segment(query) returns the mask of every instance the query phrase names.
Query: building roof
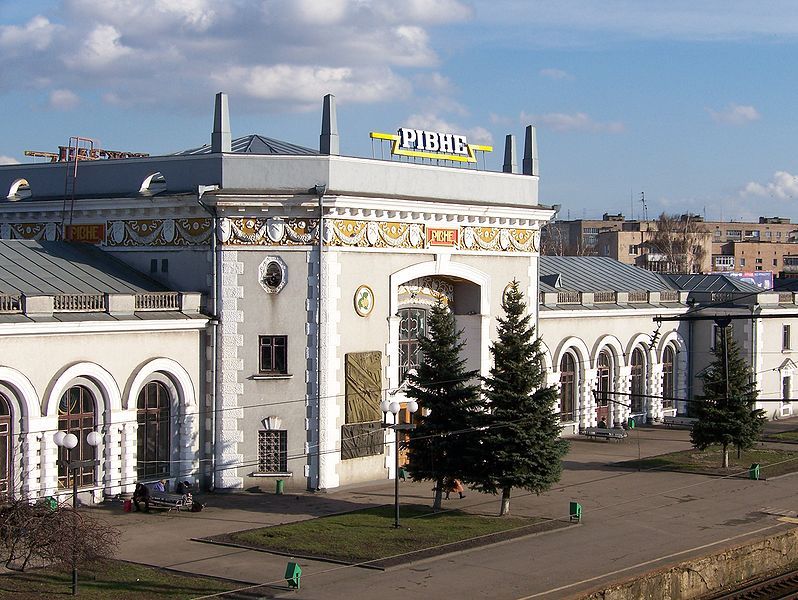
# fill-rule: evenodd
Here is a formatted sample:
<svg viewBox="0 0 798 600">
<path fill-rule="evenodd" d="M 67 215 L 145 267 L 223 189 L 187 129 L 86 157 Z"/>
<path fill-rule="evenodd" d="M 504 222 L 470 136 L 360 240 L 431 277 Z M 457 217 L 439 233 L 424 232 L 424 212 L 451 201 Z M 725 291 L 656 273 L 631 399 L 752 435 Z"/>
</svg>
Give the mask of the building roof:
<svg viewBox="0 0 798 600">
<path fill-rule="evenodd" d="M 0 294 L 22 294 L 28 296 L 70 294 L 93 294 L 108 293 L 131 294 L 150 292 L 169 291 L 163 285 L 130 267 L 116 258 L 89 244 L 51 241 L 17 240 L 0 240 Z"/>
<path fill-rule="evenodd" d="M 675 289 L 657 274 L 634 266 L 624 264 L 610 257 L 590 256 L 540 256 L 540 291 L 545 292 L 570 291 L 590 292 L 611 291 L 619 292 L 632 291 L 658 291 Z"/>
<path fill-rule="evenodd" d="M 255 134 L 251 134 L 246 136 L 234 139 L 231 144 L 232 153 L 243 154 L 274 155 L 321 155 L 318 151 L 309 148 L 263 136 Z M 186 155 L 211 154 L 211 145 L 207 144 L 202 146 L 174 153 L 173 155 Z"/>
<path fill-rule="evenodd" d="M 732 292 L 755 293 L 764 291 L 754 284 L 737 277 L 731 277 L 721 274 L 662 274 L 662 277 L 666 279 L 672 286 L 678 289 L 694 292 Z"/>
</svg>

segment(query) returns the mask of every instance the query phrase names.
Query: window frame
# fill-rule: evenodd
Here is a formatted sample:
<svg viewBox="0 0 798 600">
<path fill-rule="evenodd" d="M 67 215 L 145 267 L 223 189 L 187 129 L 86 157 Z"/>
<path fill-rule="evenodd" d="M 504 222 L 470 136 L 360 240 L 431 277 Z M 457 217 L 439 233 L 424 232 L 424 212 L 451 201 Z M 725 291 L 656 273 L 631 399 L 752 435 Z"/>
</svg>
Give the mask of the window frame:
<svg viewBox="0 0 798 600">
<path fill-rule="evenodd" d="M 287 446 L 288 431 L 284 429 L 259 429 L 258 434 L 257 456 L 258 464 L 258 474 L 273 475 L 288 474 L 287 466 L 288 458 Z M 264 453 L 266 440 L 265 438 L 271 436 L 277 436 L 277 458 L 275 462 L 274 456 L 268 457 Z M 268 468 L 270 463 L 276 463 L 276 469 Z"/>
<path fill-rule="evenodd" d="M 398 347 L 399 377 L 400 381 L 404 381 L 409 371 L 419 366 L 423 358 L 420 343 L 421 338 L 426 336 L 427 332 L 427 325 L 429 317 L 429 312 L 426 308 L 417 306 L 407 306 L 399 309 L 398 314 L 400 318 L 399 325 Z M 408 328 L 408 337 L 403 337 L 403 324 L 406 319 L 410 319 L 414 313 L 419 313 L 423 314 L 423 320 L 421 329 L 415 338 L 409 336 L 410 329 Z"/>
<path fill-rule="evenodd" d="M 168 387 L 161 381 L 154 380 L 146 383 L 141 389 L 137 397 L 136 420 L 138 425 L 137 434 L 137 447 L 136 462 L 137 478 L 141 480 L 169 476 L 171 469 L 171 442 L 172 438 L 171 423 L 171 397 Z M 155 432 L 155 444 L 153 456 L 148 452 L 148 434 L 152 425 Z M 150 394 L 153 389 L 159 390 L 155 392 L 155 406 L 150 406 Z M 154 468 L 147 468 L 152 462 L 156 463 Z"/>
<path fill-rule="evenodd" d="M 577 383 L 576 359 L 571 352 L 565 352 L 561 358 L 559 367 L 560 375 L 560 408 L 559 417 L 561 422 L 573 422 L 575 418 L 576 397 Z M 570 361 L 570 365 L 566 364 Z"/>
<path fill-rule="evenodd" d="M 264 376 L 284 376 L 289 374 L 288 353 L 288 335 L 258 335 L 258 374 Z M 265 364 L 264 357 L 264 348 L 269 347 L 271 359 L 268 365 Z M 280 368 L 277 357 L 280 352 L 283 357 L 283 364 Z"/>
<path fill-rule="evenodd" d="M 65 447 L 58 447 L 58 487 L 62 489 L 69 488 L 72 484 L 73 471 L 66 466 L 71 460 L 90 461 L 97 461 L 99 448 L 88 444 L 87 437 L 89 433 L 97 430 L 98 418 L 97 400 L 94 393 L 82 383 L 68 386 L 59 400 L 58 411 L 58 430 L 76 435 L 78 442 L 77 446 L 70 451 Z M 89 466 L 88 462 L 76 469 L 78 482 L 78 487 L 95 486 L 97 474 L 97 464 Z M 77 389 L 79 396 L 78 402 L 79 406 L 78 412 L 71 412 L 73 404 L 69 396 L 73 389 Z M 88 399 L 91 407 L 91 412 L 84 411 L 85 403 Z M 67 405 L 67 411 L 62 413 L 62 405 L 66 399 Z"/>
<path fill-rule="evenodd" d="M 782 350 L 791 350 L 791 328 L 789 324 L 783 324 L 782 331 Z"/>
<path fill-rule="evenodd" d="M 662 370 L 663 379 L 662 390 L 662 409 L 670 409 L 674 408 L 675 401 L 674 399 L 676 383 L 675 381 L 676 369 L 676 351 L 673 346 L 668 344 L 663 351 Z"/>
<path fill-rule="evenodd" d="M 645 394 L 646 361 L 644 352 L 639 348 L 635 348 L 632 352 L 630 363 L 630 409 L 633 414 L 638 414 L 644 412 L 645 408 L 645 400 L 642 395 Z"/>
</svg>

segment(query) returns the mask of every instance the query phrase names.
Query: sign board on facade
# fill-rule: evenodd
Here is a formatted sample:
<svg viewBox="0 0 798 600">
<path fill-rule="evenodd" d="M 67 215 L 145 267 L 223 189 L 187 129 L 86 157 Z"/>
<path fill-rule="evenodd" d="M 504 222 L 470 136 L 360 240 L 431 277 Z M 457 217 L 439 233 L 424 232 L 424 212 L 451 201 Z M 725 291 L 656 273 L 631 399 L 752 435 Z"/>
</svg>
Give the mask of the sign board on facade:
<svg viewBox="0 0 798 600">
<path fill-rule="evenodd" d="M 751 283 L 764 290 L 773 289 L 773 273 L 769 271 L 755 271 L 753 272 L 726 272 L 720 273 L 726 276 L 739 279 L 746 282 Z"/>
<path fill-rule="evenodd" d="M 428 246 L 439 246 L 458 247 L 459 243 L 459 230 L 454 228 L 435 228 L 429 227 L 426 229 L 427 235 L 427 242 Z"/>
<path fill-rule="evenodd" d="M 492 152 L 492 146 L 469 144 L 465 135 L 437 132 L 408 128 L 399 128 L 397 135 L 377 132 L 370 132 L 370 138 L 392 141 L 391 154 L 396 155 L 471 163 L 476 162 L 475 151 Z"/>
<path fill-rule="evenodd" d="M 105 240 L 105 223 L 99 224 L 89 224 L 67 225 L 65 232 L 65 240 L 70 241 L 81 242 L 95 244 L 102 244 Z"/>
</svg>

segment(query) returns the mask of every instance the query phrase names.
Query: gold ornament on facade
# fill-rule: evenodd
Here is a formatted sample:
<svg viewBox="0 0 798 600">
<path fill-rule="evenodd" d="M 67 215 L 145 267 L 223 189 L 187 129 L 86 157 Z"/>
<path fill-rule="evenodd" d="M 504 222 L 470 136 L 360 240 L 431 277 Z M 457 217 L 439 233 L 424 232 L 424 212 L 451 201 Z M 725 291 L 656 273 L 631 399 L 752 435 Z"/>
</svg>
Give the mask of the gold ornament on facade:
<svg viewBox="0 0 798 600">
<path fill-rule="evenodd" d="M 149 246 L 168 247 L 176 247 L 203 245 L 208 244 L 210 239 L 212 223 L 211 219 L 205 218 L 179 218 L 175 219 L 148 219 L 107 221 L 105 246 L 114 247 Z"/>
</svg>

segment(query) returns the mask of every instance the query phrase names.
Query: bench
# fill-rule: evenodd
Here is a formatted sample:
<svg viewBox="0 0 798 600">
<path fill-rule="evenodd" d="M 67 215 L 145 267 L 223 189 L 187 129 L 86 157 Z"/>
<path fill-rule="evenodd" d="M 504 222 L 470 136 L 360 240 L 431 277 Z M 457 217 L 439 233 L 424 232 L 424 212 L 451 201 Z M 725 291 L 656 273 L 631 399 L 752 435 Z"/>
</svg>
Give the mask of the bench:
<svg viewBox="0 0 798 600">
<path fill-rule="evenodd" d="M 627 437 L 627 432 L 621 428 L 610 428 L 588 427 L 581 431 L 580 433 L 585 436 L 592 439 L 617 440 L 621 440 Z"/>
<path fill-rule="evenodd" d="M 670 427 L 683 427 L 692 428 L 692 427 L 698 419 L 694 418 L 687 417 L 681 416 L 664 416 L 662 420 L 663 425 Z"/>
<path fill-rule="evenodd" d="M 174 509 L 180 511 L 183 509 L 190 510 L 192 509 L 193 501 L 191 494 L 176 494 L 161 492 L 151 492 L 150 499 L 150 505 L 154 507 L 166 508 L 170 511 Z"/>
</svg>

